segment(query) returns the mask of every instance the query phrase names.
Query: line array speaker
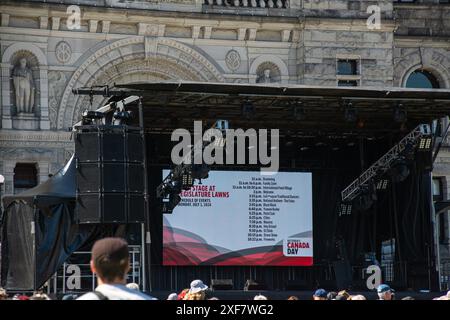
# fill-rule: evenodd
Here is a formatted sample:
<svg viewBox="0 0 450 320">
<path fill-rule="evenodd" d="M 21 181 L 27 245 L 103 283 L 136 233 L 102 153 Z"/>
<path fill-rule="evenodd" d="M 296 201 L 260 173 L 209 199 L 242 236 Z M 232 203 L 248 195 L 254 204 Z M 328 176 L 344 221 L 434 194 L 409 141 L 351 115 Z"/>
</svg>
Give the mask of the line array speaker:
<svg viewBox="0 0 450 320">
<path fill-rule="evenodd" d="M 75 137 L 75 154 L 77 162 L 77 194 L 76 215 L 79 223 L 143 223 L 145 218 L 145 173 L 143 143 L 143 137 L 139 129 L 126 126 L 80 126 Z"/>
</svg>

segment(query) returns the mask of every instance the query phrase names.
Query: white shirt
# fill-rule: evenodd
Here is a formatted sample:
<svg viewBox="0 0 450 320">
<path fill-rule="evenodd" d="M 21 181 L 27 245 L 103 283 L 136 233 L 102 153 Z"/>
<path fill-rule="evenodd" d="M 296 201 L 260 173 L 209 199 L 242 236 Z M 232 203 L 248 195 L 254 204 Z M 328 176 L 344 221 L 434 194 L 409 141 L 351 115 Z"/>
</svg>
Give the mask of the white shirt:
<svg viewBox="0 0 450 320">
<path fill-rule="evenodd" d="M 102 284 L 95 289 L 101 293 L 110 300 L 156 300 L 156 298 L 147 295 L 137 290 L 128 288 L 124 285 L 120 284 Z M 76 299 L 79 300 L 100 300 L 98 296 L 92 292 L 89 292 Z"/>
</svg>

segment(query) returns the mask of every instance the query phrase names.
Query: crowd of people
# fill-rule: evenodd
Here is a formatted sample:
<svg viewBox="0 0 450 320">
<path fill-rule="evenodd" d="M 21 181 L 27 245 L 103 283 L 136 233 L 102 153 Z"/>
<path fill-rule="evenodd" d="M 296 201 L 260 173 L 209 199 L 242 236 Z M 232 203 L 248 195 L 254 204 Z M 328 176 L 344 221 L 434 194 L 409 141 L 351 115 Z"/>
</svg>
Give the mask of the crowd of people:
<svg viewBox="0 0 450 320">
<path fill-rule="evenodd" d="M 91 271 L 97 275 L 98 285 L 94 291 L 78 296 L 72 294 L 66 295 L 61 299 L 66 300 L 154 300 L 157 299 L 144 293 L 139 290 L 139 285 L 135 283 L 127 283 L 126 279 L 130 268 L 128 246 L 127 242 L 120 238 L 104 238 L 96 242 L 92 248 L 90 265 Z M 207 285 L 201 280 L 195 280 L 191 282 L 190 287 L 183 290 L 179 293 L 171 293 L 166 300 L 218 300 L 218 298 L 211 295 L 211 291 Z M 337 292 L 328 292 L 324 289 L 317 289 L 312 296 L 312 300 L 367 300 L 365 296 L 360 294 L 351 294 L 345 290 Z M 0 300 L 52 300 L 50 296 L 42 292 L 36 292 L 30 296 L 18 294 L 10 297 L 4 289 L 0 288 Z M 378 300 L 395 300 L 395 291 L 388 284 L 382 284 L 377 288 Z M 270 300 L 267 296 L 258 293 L 253 299 L 256 300 Z M 435 300 L 450 300 L 450 290 L 447 294 L 435 298 Z M 287 300 L 301 300 L 296 296 L 290 296 Z M 409 296 L 401 300 L 414 300 L 414 298 Z"/>
</svg>

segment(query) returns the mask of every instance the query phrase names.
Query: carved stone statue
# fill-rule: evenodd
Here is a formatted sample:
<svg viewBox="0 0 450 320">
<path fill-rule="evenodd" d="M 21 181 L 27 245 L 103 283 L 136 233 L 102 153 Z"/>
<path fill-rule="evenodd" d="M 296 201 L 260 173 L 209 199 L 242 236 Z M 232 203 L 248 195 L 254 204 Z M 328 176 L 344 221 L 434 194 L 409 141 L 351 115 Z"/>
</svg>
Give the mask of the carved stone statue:
<svg viewBox="0 0 450 320">
<path fill-rule="evenodd" d="M 258 83 L 271 83 L 272 81 L 271 75 L 271 71 L 270 69 L 266 69 L 263 71 L 263 75 L 260 76 L 257 80 Z"/>
<path fill-rule="evenodd" d="M 15 91 L 16 105 L 17 109 L 17 113 L 33 113 L 34 102 L 35 88 L 31 69 L 27 66 L 27 62 L 26 58 L 21 58 L 18 66 L 13 69 L 12 75 Z"/>
</svg>

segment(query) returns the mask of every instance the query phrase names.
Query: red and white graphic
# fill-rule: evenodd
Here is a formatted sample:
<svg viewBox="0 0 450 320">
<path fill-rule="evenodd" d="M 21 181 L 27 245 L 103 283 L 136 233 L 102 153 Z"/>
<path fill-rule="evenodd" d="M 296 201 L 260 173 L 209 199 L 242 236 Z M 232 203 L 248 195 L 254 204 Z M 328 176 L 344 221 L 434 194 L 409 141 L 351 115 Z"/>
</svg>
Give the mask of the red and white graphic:
<svg viewBox="0 0 450 320">
<path fill-rule="evenodd" d="M 208 179 L 181 194 L 182 200 L 172 214 L 164 215 L 163 224 L 164 236 L 163 265 L 239 265 L 296 266 L 309 266 L 313 264 L 312 213 L 312 182 L 311 173 L 295 172 L 280 172 L 271 176 L 262 176 L 260 172 L 240 171 L 211 171 Z M 169 172 L 164 171 L 163 176 Z"/>
</svg>

